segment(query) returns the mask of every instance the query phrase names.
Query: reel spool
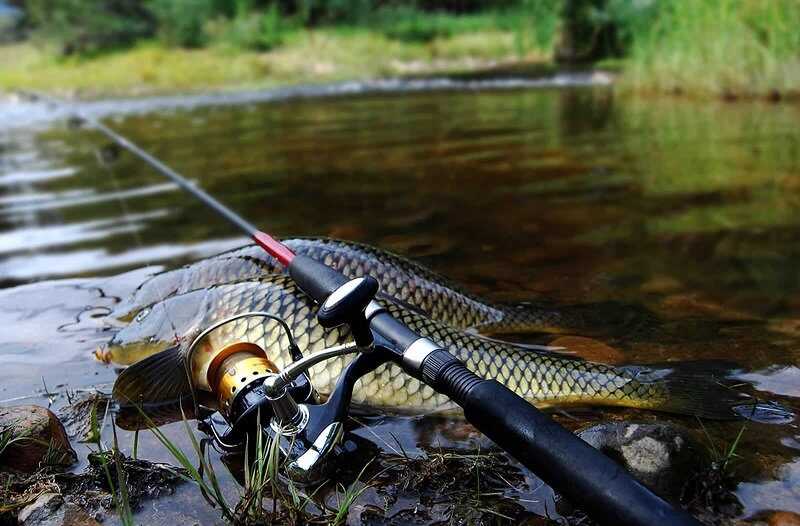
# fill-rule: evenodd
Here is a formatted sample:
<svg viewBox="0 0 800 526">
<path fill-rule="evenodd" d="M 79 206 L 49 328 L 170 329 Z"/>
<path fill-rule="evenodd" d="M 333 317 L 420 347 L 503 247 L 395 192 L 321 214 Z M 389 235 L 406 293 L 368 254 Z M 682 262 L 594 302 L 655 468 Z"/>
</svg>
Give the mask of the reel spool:
<svg viewBox="0 0 800 526">
<path fill-rule="evenodd" d="M 264 380 L 280 373 L 280 369 L 269 357 L 267 352 L 258 344 L 244 340 L 234 341 L 223 346 L 216 345 L 214 339 L 224 340 L 218 337 L 230 329 L 229 325 L 244 318 L 259 318 L 278 323 L 288 338 L 290 354 L 293 360 L 302 359 L 302 355 L 287 324 L 280 318 L 265 312 L 247 312 L 225 319 L 210 326 L 197 336 L 187 351 L 185 365 L 193 399 L 196 409 L 199 405 L 200 394 L 212 395 L 216 402 L 216 409 L 223 417 L 227 425 L 225 430 L 216 425 L 215 433 L 223 446 L 238 444 L 254 422 L 259 412 L 261 420 L 268 423 L 274 415 L 273 405 L 264 387 Z M 303 372 L 286 389 L 291 398 L 302 403 L 319 403 L 319 398 L 307 375 Z"/>
</svg>

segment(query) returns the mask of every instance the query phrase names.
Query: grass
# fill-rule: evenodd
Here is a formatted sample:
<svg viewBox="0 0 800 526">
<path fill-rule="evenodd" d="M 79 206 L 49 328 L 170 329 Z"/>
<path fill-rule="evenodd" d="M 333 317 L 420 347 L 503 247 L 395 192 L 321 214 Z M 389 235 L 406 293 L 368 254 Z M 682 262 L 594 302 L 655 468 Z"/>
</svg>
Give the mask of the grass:
<svg viewBox="0 0 800 526">
<path fill-rule="evenodd" d="M 638 91 L 684 93 L 696 96 L 732 98 L 765 96 L 776 97 L 800 94 L 800 5 L 794 0 L 743 1 L 739 0 L 686 0 L 661 3 L 658 15 L 651 27 L 632 27 L 633 42 L 629 57 L 624 62 L 623 86 Z"/>
<path fill-rule="evenodd" d="M 543 61 L 549 58 L 546 50 L 529 45 L 521 46 L 514 30 L 506 25 L 500 28 L 488 25 L 484 28 L 467 31 L 470 26 L 437 35 L 427 41 L 402 40 L 388 36 L 381 31 L 355 26 L 346 26 L 305 30 L 293 29 L 282 36 L 282 45 L 266 51 L 240 49 L 223 38 L 204 49 L 186 49 L 166 47 L 157 41 L 145 41 L 128 50 L 110 52 L 96 56 L 59 58 L 51 48 L 39 46 L 29 42 L 0 46 L 0 90 L 32 89 L 88 97 L 114 95 L 136 95 L 231 88 L 261 88 L 303 83 L 315 83 L 394 76 L 412 73 L 463 71 L 482 68 L 500 61 Z"/>
<path fill-rule="evenodd" d="M 29 438 L 25 435 L 16 435 L 12 428 L 9 428 L 0 430 L 0 458 L 3 455 L 7 448 L 8 448 L 16 443 L 20 443 L 27 440 Z"/>
<path fill-rule="evenodd" d="M 727 444 L 719 444 L 711 437 L 702 421 L 698 419 L 702 431 L 707 441 L 707 449 L 712 466 L 716 470 L 724 474 L 731 465 L 734 460 L 738 458 L 737 449 L 744 433 L 746 429 L 746 424 L 742 424 L 734 440 Z"/>
<path fill-rule="evenodd" d="M 149 418 L 144 412 L 140 411 L 148 426 L 155 437 L 170 453 L 178 463 L 189 475 L 177 474 L 186 481 L 195 484 L 200 490 L 205 499 L 213 506 L 219 508 L 224 518 L 230 522 L 234 522 L 234 511 L 228 504 L 219 484 L 213 466 L 206 453 L 200 446 L 185 417 L 183 419 L 184 425 L 198 459 L 199 467 L 198 469 L 185 453 L 166 436 Z M 209 476 L 207 482 L 205 475 Z"/>
<path fill-rule="evenodd" d="M 107 402 L 103 423 L 98 419 L 98 401 L 94 400 L 90 414 L 90 431 L 85 441 L 96 445 L 99 460 L 106 476 L 106 481 L 116 507 L 121 523 L 125 526 L 131 526 L 135 525 L 128 490 L 128 482 L 122 454 L 120 453 L 116 428 L 113 418 L 111 418 L 113 443 L 110 451 L 105 448 L 102 441 L 102 429 L 105 418 L 109 413 L 111 403 Z M 112 476 L 110 465 L 112 462 L 116 476 Z M 114 482 L 116 477 L 116 487 Z"/>
<path fill-rule="evenodd" d="M 157 439 L 171 454 L 188 475 L 176 474 L 185 480 L 196 485 L 209 503 L 220 510 L 223 517 L 230 524 L 243 525 L 273 523 L 302 524 L 321 521 L 333 524 L 343 524 L 351 507 L 369 486 L 361 485 L 359 481 L 366 467 L 361 472 L 355 482 L 345 488 L 341 487 L 341 497 L 337 494 L 338 503 L 335 509 L 322 508 L 317 515 L 308 511 L 314 494 L 309 495 L 298 489 L 292 481 L 282 476 L 286 460 L 282 453 L 279 439 L 270 438 L 263 432 L 255 433 L 255 443 L 251 449 L 248 437 L 244 455 L 244 486 L 236 505 L 232 507 L 223 494 L 209 454 L 200 444 L 184 415 L 183 422 L 196 456 L 197 468 L 188 455 L 155 426 L 145 413 L 140 412 Z M 260 413 L 257 419 L 257 428 L 261 429 Z M 266 502 L 271 502 L 271 511 L 265 508 Z"/>
<path fill-rule="evenodd" d="M 364 492 L 370 488 L 370 484 L 361 485 L 359 481 L 361 480 L 366 470 L 369 466 L 368 462 L 362 469 L 354 482 L 346 487 L 339 485 L 337 493 L 337 503 L 336 512 L 331 522 L 332 526 L 341 526 L 345 524 L 351 508 L 354 503 L 362 496 Z"/>
<path fill-rule="evenodd" d="M 386 7 L 308 29 L 299 19 L 283 17 L 275 10 L 259 13 L 250 11 L 246 1 L 236 17 L 212 19 L 206 22 L 207 43 L 201 49 L 181 49 L 159 40 L 141 41 L 130 49 L 89 56 L 58 58 L 55 48 L 27 43 L 0 46 L 0 90 L 31 89 L 87 96 L 134 95 L 230 88 L 257 88 L 425 73 L 462 72 L 485 68 L 498 62 L 552 61 L 559 28 L 558 2 L 520 0 L 507 10 L 491 10 L 470 14 L 422 12 L 408 6 Z M 797 0 L 666 0 L 656 3 L 632 4 L 626 0 L 609 0 L 605 10 L 593 15 L 605 23 L 613 23 L 624 38 L 626 56 L 600 64 L 623 70 L 621 86 L 631 93 L 679 93 L 700 97 L 779 97 L 800 95 L 800 10 Z"/>
</svg>

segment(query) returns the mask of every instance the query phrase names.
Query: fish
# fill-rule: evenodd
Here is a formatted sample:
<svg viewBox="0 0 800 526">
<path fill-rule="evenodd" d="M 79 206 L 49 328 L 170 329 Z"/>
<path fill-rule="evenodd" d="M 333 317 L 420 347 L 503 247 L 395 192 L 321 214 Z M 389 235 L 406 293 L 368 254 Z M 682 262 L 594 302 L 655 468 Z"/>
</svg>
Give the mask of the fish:
<svg viewBox="0 0 800 526">
<path fill-rule="evenodd" d="M 580 324 L 579 320 L 568 318 L 554 309 L 540 308 L 529 305 L 507 305 L 494 303 L 470 293 L 425 266 L 394 253 L 364 244 L 327 238 L 290 238 L 281 241 L 297 254 L 312 257 L 340 271 L 349 278 L 370 275 L 379 281 L 381 294 L 426 316 L 455 328 L 484 334 L 547 333 L 561 333 Z M 175 270 L 171 270 L 154 275 L 141 284 L 132 295 L 114 309 L 114 316 L 123 321 L 130 321 L 140 312 L 167 298 L 217 285 L 230 284 L 285 272 L 275 259 L 258 246 L 250 245 L 220 254 Z"/>
<path fill-rule="evenodd" d="M 429 338 L 464 362 L 467 367 L 480 376 L 495 379 L 538 407 L 582 405 L 622 406 L 714 418 L 735 418 L 737 406 L 748 403 L 743 394 L 729 388 L 708 368 L 685 363 L 632 366 L 612 366 L 483 338 L 426 316 L 386 297 L 378 300 L 390 313 L 417 333 Z M 115 382 L 113 394 L 120 401 L 164 402 L 186 396 L 190 391 L 184 368 L 185 356 L 191 341 L 205 328 L 216 322 L 247 311 L 264 311 L 286 320 L 304 354 L 351 341 L 348 327 L 325 329 L 316 320 L 317 307 L 288 276 L 273 274 L 254 280 L 214 286 L 174 295 L 143 310 L 110 341 L 107 351 L 113 363 L 130 366 L 123 370 Z M 355 386 L 352 402 L 372 408 L 410 413 L 428 413 L 455 409 L 447 397 L 406 374 L 395 364 L 385 364 L 362 378 Z M 266 350 L 269 360 L 281 369 L 293 362 L 288 338 L 276 322 L 259 318 L 245 318 L 229 322 L 213 333 L 212 346 L 221 346 L 240 341 L 256 343 Z M 309 370 L 310 380 L 322 396 L 329 394 L 340 374 L 353 358 L 349 355 L 334 358 L 316 365 Z"/>
</svg>

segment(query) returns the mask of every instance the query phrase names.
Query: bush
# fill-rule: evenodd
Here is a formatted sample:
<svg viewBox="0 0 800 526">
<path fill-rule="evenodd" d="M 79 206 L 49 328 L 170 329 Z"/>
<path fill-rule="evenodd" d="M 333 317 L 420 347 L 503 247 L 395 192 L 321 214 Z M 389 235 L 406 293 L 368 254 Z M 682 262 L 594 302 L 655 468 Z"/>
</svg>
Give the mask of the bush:
<svg viewBox="0 0 800 526">
<path fill-rule="evenodd" d="M 240 1 L 235 15 L 225 29 L 222 36 L 223 40 L 232 46 L 242 49 L 249 49 L 265 51 L 279 47 L 284 41 L 286 33 L 293 27 L 290 21 L 282 15 L 277 5 L 272 4 L 262 13 L 250 10 L 249 3 Z"/>
<path fill-rule="evenodd" d="M 189 48 L 203 47 L 208 41 L 208 36 L 205 30 L 205 24 L 210 19 L 214 12 L 213 0 L 150 0 L 148 5 L 158 21 L 158 33 L 161 39 L 168 45 Z"/>
<path fill-rule="evenodd" d="M 451 30 L 441 14 L 437 13 L 428 13 L 420 11 L 412 7 L 402 6 L 404 7 L 386 8 L 382 9 L 376 13 L 377 25 L 382 28 L 382 32 L 388 37 L 397 40 L 409 42 L 428 42 L 438 37 L 450 36 Z"/>
<path fill-rule="evenodd" d="M 307 26 L 314 26 L 322 24 L 347 23 L 356 23 L 361 22 L 374 11 L 376 6 L 381 3 L 368 0 L 279 0 L 281 7 L 287 12 L 297 15 L 303 24 Z"/>
<path fill-rule="evenodd" d="M 564 0 L 562 15 L 563 27 L 557 55 L 560 60 L 568 62 L 594 61 L 610 57 L 621 57 L 628 54 L 635 39 L 648 31 L 657 22 L 660 9 L 670 4 L 673 0 L 641 0 L 634 2 L 630 0 Z M 695 0 L 684 0 L 688 2 Z"/>
<path fill-rule="evenodd" d="M 28 0 L 26 4 L 29 20 L 35 31 L 36 36 L 46 40 L 57 42 L 63 55 L 92 53 L 127 46 L 143 37 L 151 36 L 155 29 L 155 21 L 150 13 L 139 0 Z"/>
</svg>

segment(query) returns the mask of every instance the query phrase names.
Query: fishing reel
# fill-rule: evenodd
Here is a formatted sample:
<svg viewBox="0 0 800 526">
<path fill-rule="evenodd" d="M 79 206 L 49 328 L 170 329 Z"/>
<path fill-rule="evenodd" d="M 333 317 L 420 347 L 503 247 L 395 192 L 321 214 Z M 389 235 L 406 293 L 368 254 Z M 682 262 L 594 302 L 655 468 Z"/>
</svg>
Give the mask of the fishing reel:
<svg viewBox="0 0 800 526">
<path fill-rule="evenodd" d="M 348 281 L 331 294 L 318 311 L 318 320 L 326 329 L 348 324 L 354 337 L 353 342 L 324 349 L 304 357 L 286 321 L 267 312 L 246 312 L 215 323 L 197 336 L 188 349 L 185 365 L 196 409 L 201 395 L 214 395 L 217 412 L 200 421 L 200 428 L 214 437 L 217 446 L 226 451 L 236 451 L 246 447 L 248 434 L 262 432 L 278 442 L 285 461 L 286 473 L 293 481 L 310 483 L 323 477 L 326 468 L 341 442 L 354 386 L 357 380 L 389 359 L 373 352 L 375 345 L 367 321 L 367 309 L 374 310 L 378 304 L 373 301 L 378 288 L 377 281 L 369 276 Z M 292 361 L 280 368 L 270 356 L 269 351 L 252 342 L 225 338 L 228 343 L 222 347 L 214 343 L 232 324 L 246 318 L 259 318 L 279 324 L 287 340 Z M 333 390 L 324 402 L 314 388 L 308 370 L 323 361 L 349 354 L 358 355 L 342 372 Z"/>
</svg>

